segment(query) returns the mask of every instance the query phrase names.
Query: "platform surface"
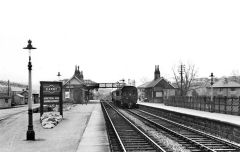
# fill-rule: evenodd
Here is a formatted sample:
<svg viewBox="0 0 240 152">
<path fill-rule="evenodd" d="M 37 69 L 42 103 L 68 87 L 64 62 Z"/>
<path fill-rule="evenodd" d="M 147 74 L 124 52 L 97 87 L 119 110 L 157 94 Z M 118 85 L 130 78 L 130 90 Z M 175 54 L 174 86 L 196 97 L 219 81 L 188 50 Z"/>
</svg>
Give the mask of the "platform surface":
<svg viewBox="0 0 240 152">
<path fill-rule="evenodd" d="M 104 124 L 105 122 L 101 112 L 101 107 L 100 102 L 90 102 L 87 104 L 78 104 L 74 106 L 69 110 L 63 112 L 63 120 L 55 127 L 51 129 L 44 129 L 40 122 L 40 113 L 33 113 L 33 126 L 35 133 L 35 141 L 26 141 L 26 135 L 28 124 L 28 120 L 27 107 L 23 107 L 24 112 L 21 111 L 22 108 L 18 109 L 12 109 L 14 113 L 19 113 L 14 115 L 9 118 L 2 120 L 0 124 L 0 141 L 1 145 L 0 148 L 0 152 L 74 152 L 78 151 L 85 152 L 83 151 L 94 152 L 96 151 L 101 152 L 108 152 L 108 144 L 107 135 Z M 10 113 L 11 109 L 6 109 L 2 109 L 0 116 L 0 118 L 6 116 Z"/>
<path fill-rule="evenodd" d="M 197 116 L 201 117 L 215 120 L 232 124 L 240 126 L 240 116 L 225 114 L 210 112 L 202 111 L 198 110 L 190 109 L 179 107 L 167 106 L 162 103 L 156 103 L 142 102 L 138 102 L 138 104 L 150 106 L 158 108 L 160 108 L 164 109 L 181 113 Z"/>
<path fill-rule="evenodd" d="M 106 129 L 105 122 L 102 110 L 100 104 L 98 104 L 93 111 L 90 118 L 86 128 L 80 141 L 77 152 L 110 152 L 110 150 L 108 138 Z"/>
</svg>

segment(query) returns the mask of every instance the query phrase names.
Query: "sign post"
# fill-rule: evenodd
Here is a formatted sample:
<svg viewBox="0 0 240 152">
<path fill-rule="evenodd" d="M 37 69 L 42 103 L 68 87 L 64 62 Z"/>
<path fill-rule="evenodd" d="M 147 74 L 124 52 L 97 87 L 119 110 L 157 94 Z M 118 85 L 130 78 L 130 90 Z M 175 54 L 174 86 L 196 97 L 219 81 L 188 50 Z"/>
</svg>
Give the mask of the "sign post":
<svg viewBox="0 0 240 152">
<path fill-rule="evenodd" d="M 62 93 L 62 82 L 50 81 L 40 81 L 40 117 L 42 116 L 44 111 L 43 110 L 43 106 L 46 105 L 50 105 L 54 104 L 55 105 L 59 105 L 59 109 L 60 115 L 64 116 L 63 115 L 63 110 Z"/>
</svg>

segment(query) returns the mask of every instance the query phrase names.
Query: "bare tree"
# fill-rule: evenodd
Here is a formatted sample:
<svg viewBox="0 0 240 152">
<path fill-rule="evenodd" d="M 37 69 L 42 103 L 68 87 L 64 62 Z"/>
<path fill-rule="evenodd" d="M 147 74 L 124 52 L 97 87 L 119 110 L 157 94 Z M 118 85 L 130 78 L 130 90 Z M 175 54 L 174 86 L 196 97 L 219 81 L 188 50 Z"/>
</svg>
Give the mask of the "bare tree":
<svg viewBox="0 0 240 152">
<path fill-rule="evenodd" d="M 174 76 L 175 82 L 175 83 L 177 86 L 179 90 L 181 95 L 184 96 L 188 95 L 187 94 L 191 89 L 193 82 L 196 77 L 197 73 L 197 71 L 195 67 L 196 66 L 192 64 L 184 65 L 182 63 L 176 68 L 172 68 Z"/>
</svg>

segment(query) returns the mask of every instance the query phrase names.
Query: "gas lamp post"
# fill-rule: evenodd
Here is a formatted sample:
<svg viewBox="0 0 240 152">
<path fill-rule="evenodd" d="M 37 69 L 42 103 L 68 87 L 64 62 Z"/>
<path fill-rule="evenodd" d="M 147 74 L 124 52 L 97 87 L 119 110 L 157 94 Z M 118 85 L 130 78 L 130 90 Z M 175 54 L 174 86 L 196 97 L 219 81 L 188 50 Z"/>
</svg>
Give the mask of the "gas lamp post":
<svg viewBox="0 0 240 152">
<path fill-rule="evenodd" d="M 60 80 L 61 75 L 59 71 L 57 75 L 60 82 Z"/>
<path fill-rule="evenodd" d="M 32 79 L 31 72 L 32 68 L 31 57 L 31 50 L 33 49 L 37 49 L 33 47 L 31 43 L 33 42 L 30 40 L 29 39 L 27 47 L 22 48 L 24 49 L 28 49 L 29 50 L 29 54 L 28 71 L 28 89 L 29 87 L 28 94 L 28 128 L 27 133 L 26 137 L 27 135 L 27 140 L 35 140 L 35 133 L 33 129 L 33 118 L 32 101 Z"/>
</svg>

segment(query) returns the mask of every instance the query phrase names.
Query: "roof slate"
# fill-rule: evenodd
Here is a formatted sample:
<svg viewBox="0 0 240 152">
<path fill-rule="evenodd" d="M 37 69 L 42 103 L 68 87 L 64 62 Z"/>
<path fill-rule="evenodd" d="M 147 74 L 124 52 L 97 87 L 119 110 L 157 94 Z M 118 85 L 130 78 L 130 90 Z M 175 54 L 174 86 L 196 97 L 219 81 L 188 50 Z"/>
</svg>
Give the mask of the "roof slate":
<svg viewBox="0 0 240 152">
<path fill-rule="evenodd" d="M 146 87 L 151 81 L 150 82 L 146 82 L 143 84 L 137 87 L 138 88 L 146 88 Z"/>
<path fill-rule="evenodd" d="M 65 83 L 63 86 L 67 85 L 69 82 L 75 78 L 80 84 L 84 84 L 84 81 L 79 79 L 76 75 L 74 75 L 66 82 Z"/>
<path fill-rule="evenodd" d="M 158 78 L 158 79 L 148 82 L 145 83 L 139 86 L 138 88 L 150 88 L 154 87 L 161 81 L 166 81 L 172 88 L 176 88 L 166 80 L 163 78 Z"/>
<path fill-rule="evenodd" d="M 232 81 L 226 81 L 225 79 L 221 79 L 223 80 L 220 80 L 217 82 L 213 84 L 213 88 L 240 88 L 240 84 L 236 82 Z"/>
<path fill-rule="evenodd" d="M 158 79 L 151 81 L 146 87 L 146 88 L 150 88 L 153 87 L 159 83 L 163 78 L 158 78 Z"/>
</svg>

